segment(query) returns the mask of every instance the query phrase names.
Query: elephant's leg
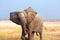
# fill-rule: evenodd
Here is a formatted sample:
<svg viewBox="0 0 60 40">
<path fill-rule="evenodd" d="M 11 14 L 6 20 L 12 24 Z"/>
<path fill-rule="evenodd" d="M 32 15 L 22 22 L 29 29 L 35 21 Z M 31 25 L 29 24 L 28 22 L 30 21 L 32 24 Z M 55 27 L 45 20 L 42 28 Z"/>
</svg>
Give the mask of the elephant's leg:
<svg viewBox="0 0 60 40">
<path fill-rule="evenodd" d="M 38 35 L 39 32 L 36 32 L 36 35 L 39 36 L 39 33 Z"/>
<path fill-rule="evenodd" d="M 26 30 L 26 25 L 24 23 L 22 26 L 22 40 L 25 40 L 25 36 Z"/>
<path fill-rule="evenodd" d="M 40 38 L 40 40 L 42 40 L 42 32 L 43 31 L 39 32 Z"/>
<path fill-rule="evenodd" d="M 35 34 L 31 31 L 33 30 L 29 30 L 28 35 L 28 40 L 33 40 L 33 36 Z"/>
<path fill-rule="evenodd" d="M 23 31 L 22 34 L 22 40 L 25 40 L 25 36 Z"/>
</svg>

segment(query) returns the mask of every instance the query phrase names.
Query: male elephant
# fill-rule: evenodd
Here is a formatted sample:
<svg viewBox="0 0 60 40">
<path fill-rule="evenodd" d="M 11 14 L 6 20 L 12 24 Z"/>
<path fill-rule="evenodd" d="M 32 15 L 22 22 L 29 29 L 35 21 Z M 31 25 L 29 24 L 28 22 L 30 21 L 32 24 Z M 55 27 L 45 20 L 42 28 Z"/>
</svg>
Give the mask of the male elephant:
<svg viewBox="0 0 60 40">
<path fill-rule="evenodd" d="M 22 40 L 25 40 L 26 29 L 28 33 L 28 40 L 33 40 L 33 36 L 35 32 L 39 32 L 40 36 L 40 40 L 42 40 L 42 33 L 43 25 L 43 21 L 41 17 L 36 13 L 38 12 L 35 12 L 30 6 L 29 8 L 23 11 L 19 12 L 11 12 L 10 15 L 10 20 L 16 23 L 17 24 L 22 25 Z"/>
</svg>

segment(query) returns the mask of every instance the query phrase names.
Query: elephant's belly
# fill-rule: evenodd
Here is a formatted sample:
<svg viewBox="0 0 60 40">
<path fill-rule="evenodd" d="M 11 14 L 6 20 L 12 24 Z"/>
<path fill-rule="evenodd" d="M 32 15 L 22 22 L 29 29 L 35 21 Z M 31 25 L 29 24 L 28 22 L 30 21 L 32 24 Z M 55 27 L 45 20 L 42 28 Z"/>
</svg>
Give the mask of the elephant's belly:
<svg viewBox="0 0 60 40">
<path fill-rule="evenodd" d="M 36 27 L 32 29 L 32 30 L 36 32 L 40 32 L 42 29 L 43 28 Z"/>
</svg>

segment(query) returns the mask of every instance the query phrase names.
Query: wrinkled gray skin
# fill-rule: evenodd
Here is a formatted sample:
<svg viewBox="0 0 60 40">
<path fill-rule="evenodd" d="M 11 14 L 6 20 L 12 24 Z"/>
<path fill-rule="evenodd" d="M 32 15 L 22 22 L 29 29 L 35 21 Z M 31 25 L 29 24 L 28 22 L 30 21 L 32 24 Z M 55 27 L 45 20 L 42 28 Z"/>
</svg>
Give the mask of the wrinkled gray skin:
<svg viewBox="0 0 60 40">
<path fill-rule="evenodd" d="M 33 40 L 33 36 L 35 32 L 39 32 L 40 36 L 40 40 L 42 40 L 42 33 L 43 25 L 43 21 L 41 17 L 34 11 L 30 9 L 29 10 L 25 10 L 22 12 L 11 12 L 10 15 L 10 20 L 16 23 L 17 24 L 22 25 L 22 40 L 25 40 L 26 29 L 28 33 L 28 40 Z"/>
<path fill-rule="evenodd" d="M 22 25 L 22 40 L 25 40 L 26 28 L 26 21 L 24 20 L 26 20 L 24 16 L 23 18 L 22 12 L 11 12 L 10 15 L 10 20 L 15 23 L 19 25 Z"/>
</svg>

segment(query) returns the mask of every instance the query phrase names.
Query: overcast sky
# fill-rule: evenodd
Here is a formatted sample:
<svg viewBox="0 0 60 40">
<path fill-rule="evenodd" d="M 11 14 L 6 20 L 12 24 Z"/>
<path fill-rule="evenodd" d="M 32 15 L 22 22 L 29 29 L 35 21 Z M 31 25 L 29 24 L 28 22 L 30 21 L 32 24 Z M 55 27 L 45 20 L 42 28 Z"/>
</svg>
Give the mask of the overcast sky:
<svg viewBox="0 0 60 40">
<path fill-rule="evenodd" d="M 10 12 L 13 11 L 18 11 L 23 10 L 29 7 L 30 6 L 34 8 L 32 9 L 35 9 L 38 13 L 38 14 L 42 16 L 43 19 L 60 19 L 60 0 L 0 0 L 0 19 L 9 19 L 10 17 Z"/>
</svg>

